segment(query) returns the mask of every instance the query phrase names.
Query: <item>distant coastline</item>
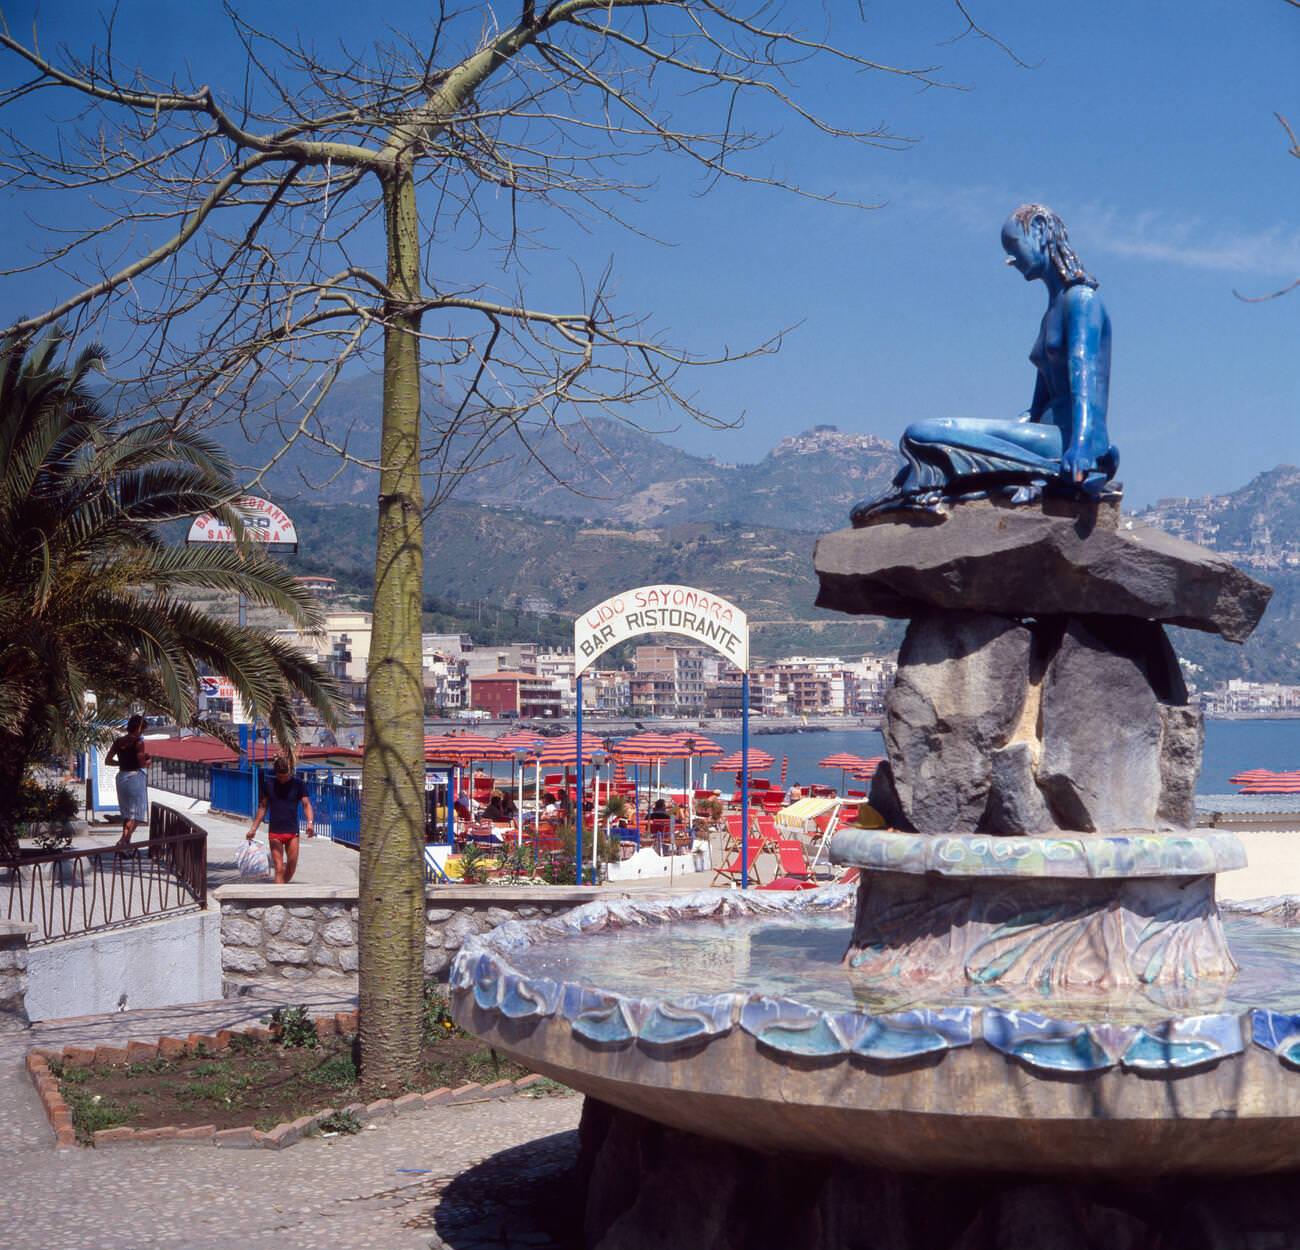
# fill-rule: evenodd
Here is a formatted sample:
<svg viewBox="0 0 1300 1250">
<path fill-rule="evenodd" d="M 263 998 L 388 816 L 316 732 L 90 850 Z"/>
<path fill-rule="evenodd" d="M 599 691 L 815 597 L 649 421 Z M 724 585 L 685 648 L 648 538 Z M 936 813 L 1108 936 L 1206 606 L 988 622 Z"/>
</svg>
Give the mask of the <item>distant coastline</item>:
<svg viewBox="0 0 1300 1250">
<path fill-rule="evenodd" d="M 1205 714 L 1205 720 L 1228 721 L 1279 720 L 1300 720 L 1300 710 L 1294 711 L 1272 711 Z"/>
</svg>

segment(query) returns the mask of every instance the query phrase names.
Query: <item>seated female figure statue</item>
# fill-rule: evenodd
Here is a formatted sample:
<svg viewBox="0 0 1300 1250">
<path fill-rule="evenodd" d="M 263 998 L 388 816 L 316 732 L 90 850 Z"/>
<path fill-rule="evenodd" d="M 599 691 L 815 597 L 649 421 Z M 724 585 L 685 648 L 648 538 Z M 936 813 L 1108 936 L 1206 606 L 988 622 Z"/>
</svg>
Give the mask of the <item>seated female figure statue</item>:
<svg viewBox="0 0 1300 1250">
<path fill-rule="evenodd" d="M 1026 280 L 1043 281 L 1049 301 L 1030 358 L 1038 374 L 1029 410 L 1013 421 L 942 417 L 909 425 L 899 446 L 906 463 L 894 479 L 892 493 L 854 508 L 852 519 L 858 525 L 878 512 L 901 507 L 933 508 L 945 499 L 1000 492 L 1021 503 L 1038 497 L 1044 490 L 1097 496 L 1118 470 L 1118 450 L 1108 441 L 1107 416 L 1111 328 L 1094 279 L 1086 272 L 1068 243 L 1064 223 L 1048 207 L 1027 203 L 1014 211 L 1001 229 L 1007 264 L 1019 270 Z"/>
</svg>

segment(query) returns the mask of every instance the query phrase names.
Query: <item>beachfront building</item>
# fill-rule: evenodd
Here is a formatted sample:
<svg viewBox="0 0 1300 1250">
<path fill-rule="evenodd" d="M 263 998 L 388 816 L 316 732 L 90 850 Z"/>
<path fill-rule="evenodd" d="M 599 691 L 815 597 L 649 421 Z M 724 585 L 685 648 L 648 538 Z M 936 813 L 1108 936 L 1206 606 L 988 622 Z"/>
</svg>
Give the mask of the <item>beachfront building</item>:
<svg viewBox="0 0 1300 1250">
<path fill-rule="evenodd" d="M 1204 713 L 1209 716 L 1300 714 L 1300 686 L 1232 679 L 1221 683 L 1212 691 L 1203 693 L 1199 696 Z"/>
<path fill-rule="evenodd" d="M 506 644 L 471 645 L 471 649 L 463 653 L 467 662 L 470 677 L 507 672 L 520 672 L 530 675 L 538 675 L 537 661 L 539 646 L 534 642 L 517 642 Z"/>
<path fill-rule="evenodd" d="M 704 716 L 717 718 L 739 718 L 742 712 L 742 673 L 732 666 L 724 664 L 719 667 L 716 679 L 706 688 Z M 751 672 L 750 691 L 750 715 L 772 714 L 776 686 L 775 675 L 760 669 Z"/>
<path fill-rule="evenodd" d="M 812 657 L 794 656 L 781 659 L 764 667 L 775 675 L 776 683 L 786 714 L 797 716 L 818 715 L 842 715 L 849 709 L 845 690 L 849 683 L 840 657 Z"/>
<path fill-rule="evenodd" d="M 322 630 L 317 634 L 294 628 L 283 628 L 276 631 L 277 636 L 289 642 L 343 681 L 362 685 L 366 680 L 373 619 L 369 612 L 341 611 L 326 614 Z"/>
<path fill-rule="evenodd" d="M 572 716 L 576 710 L 575 658 L 572 648 L 537 652 L 536 658 L 536 671 L 538 676 L 550 680 L 560 693 L 563 706 L 563 715 Z"/>
<path fill-rule="evenodd" d="M 719 669 L 714 653 L 703 647 L 674 642 L 665 644 L 638 646 L 635 651 L 633 672 L 629 679 L 629 704 L 633 713 L 642 716 L 699 715 L 705 708 L 707 681 L 716 682 Z"/>
<path fill-rule="evenodd" d="M 863 656 L 859 661 L 845 663 L 847 711 L 854 715 L 873 715 L 883 713 L 888 692 L 893 683 L 897 668 L 896 661 L 892 658 L 872 656 Z"/>
<path fill-rule="evenodd" d="M 561 690 L 555 682 L 532 673 L 517 671 L 503 671 L 469 676 L 470 708 L 493 716 L 528 719 L 540 718 L 553 719 L 563 715 L 564 702 Z"/>
<path fill-rule="evenodd" d="M 467 707 L 469 690 L 466 661 L 460 655 L 448 654 L 426 648 L 422 653 L 422 674 L 426 709 L 437 716 L 454 714 Z"/>
<path fill-rule="evenodd" d="M 588 669 L 583 676 L 583 703 L 585 712 L 610 715 L 620 715 L 628 712 L 630 700 L 630 672 L 620 669 Z"/>
<path fill-rule="evenodd" d="M 335 578 L 323 575 L 312 574 L 294 577 L 294 581 L 305 589 L 311 592 L 320 598 L 331 598 L 337 593 L 337 582 Z"/>
</svg>

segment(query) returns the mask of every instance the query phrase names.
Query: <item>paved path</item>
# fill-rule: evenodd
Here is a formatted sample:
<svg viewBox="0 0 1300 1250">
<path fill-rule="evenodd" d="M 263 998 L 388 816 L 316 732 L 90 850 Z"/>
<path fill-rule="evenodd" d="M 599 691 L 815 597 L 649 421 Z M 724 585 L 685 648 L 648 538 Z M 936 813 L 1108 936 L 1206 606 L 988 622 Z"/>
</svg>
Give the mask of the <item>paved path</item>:
<svg viewBox="0 0 1300 1250">
<path fill-rule="evenodd" d="M 575 1149 L 581 1100 L 575 1096 L 513 1099 L 427 1109 L 376 1123 L 355 1137 L 308 1140 L 282 1152 L 174 1145 L 58 1152 L 21 1061 L 28 1046 L 110 1042 L 202 1031 L 257 1021 L 286 997 L 261 989 L 244 998 L 186 1008 L 162 1009 L 47 1023 L 22 1034 L 0 1035 L 0 1150 L 7 1178 L 0 1192 L 0 1245 L 43 1250 L 314 1250 L 324 1245 L 356 1250 L 486 1250 L 498 1247 L 566 1248 L 547 1229 Z M 349 1001 L 315 993 L 307 1001 L 322 1011 L 350 1006 Z M 288 997 L 301 1002 L 305 996 L 296 987 Z"/>
</svg>

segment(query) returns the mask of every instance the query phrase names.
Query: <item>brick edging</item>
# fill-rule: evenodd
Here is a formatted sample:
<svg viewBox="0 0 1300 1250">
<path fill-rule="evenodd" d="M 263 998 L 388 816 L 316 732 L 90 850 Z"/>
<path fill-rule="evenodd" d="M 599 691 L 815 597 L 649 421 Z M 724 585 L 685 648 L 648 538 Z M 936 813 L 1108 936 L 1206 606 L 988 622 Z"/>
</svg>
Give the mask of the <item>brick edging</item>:
<svg viewBox="0 0 1300 1250">
<path fill-rule="evenodd" d="M 214 1124 L 184 1128 L 169 1126 L 145 1129 L 122 1127 L 96 1131 L 93 1147 L 177 1142 L 205 1144 L 222 1147 L 282 1149 L 298 1142 L 336 1111 L 351 1112 L 360 1123 L 423 1108 L 499 1099 L 515 1095 L 545 1080 L 535 1073 L 514 1081 L 502 1080 L 485 1085 L 472 1082 L 453 1089 L 445 1087 L 425 1093 L 413 1093 L 325 1110 L 278 1124 L 267 1132 L 245 1125 L 217 1131 Z M 202 1049 L 215 1054 L 229 1049 L 232 1037 L 243 1036 L 260 1041 L 270 1040 L 274 1033 L 264 1026 L 256 1025 L 237 1029 L 223 1029 L 211 1034 L 190 1034 L 185 1038 L 162 1036 L 155 1042 L 130 1041 L 125 1047 L 66 1045 L 63 1049 L 35 1048 L 27 1052 L 26 1064 L 55 1136 L 57 1149 L 64 1150 L 78 1147 L 71 1111 L 48 1064 L 79 1067 L 186 1057 Z M 313 1018 L 318 1037 L 347 1036 L 358 1031 L 358 1013 L 354 1011 Z"/>
</svg>

